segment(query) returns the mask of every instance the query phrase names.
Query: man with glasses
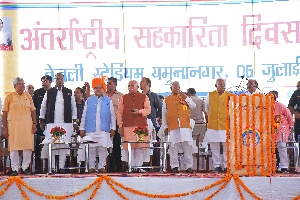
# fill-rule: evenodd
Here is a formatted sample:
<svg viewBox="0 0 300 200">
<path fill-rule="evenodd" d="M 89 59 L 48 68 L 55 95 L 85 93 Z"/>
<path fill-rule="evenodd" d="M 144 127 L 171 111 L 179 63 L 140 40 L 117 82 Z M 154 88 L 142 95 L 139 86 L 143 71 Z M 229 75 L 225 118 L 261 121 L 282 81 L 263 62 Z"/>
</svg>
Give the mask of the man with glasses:
<svg viewBox="0 0 300 200">
<path fill-rule="evenodd" d="M 295 137 L 296 141 L 300 142 L 300 81 L 298 81 L 297 86 L 297 90 L 295 90 L 291 97 L 289 101 L 288 107 L 292 114 L 294 115 L 295 119 L 294 125 Z"/>
<path fill-rule="evenodd" d="M 133 131 L 135 128 L 140 126 L 144 127 L 148 127 L 147 121 L 147 117 L 151 112 L 150 102 L 148 97 L 144 94 L 138 91 L 139 85 L 136 80 L 131 80 L 128 84 L 129 93 L 121 97 L 117 115 L 117 124 L 118 122 L 120 136 L 121 136 L 123 141 L 136 141 L 136 137 Z M 132 144 L 132 153 L 130 166 L 142 166 L 144 160 L 144 156 L 146 149 L 143 149 L 143 147 L 149 147 L 149 144 Z M 128 151 L 127 145 L 123 145 L 122 156 L 122 161 L 128 162 Z M 149 135 L 148 135 L 145 140 L 149 140 Z M 150 155 L 149 157 L 148 163 L 150 160 Z"/>
</svg>

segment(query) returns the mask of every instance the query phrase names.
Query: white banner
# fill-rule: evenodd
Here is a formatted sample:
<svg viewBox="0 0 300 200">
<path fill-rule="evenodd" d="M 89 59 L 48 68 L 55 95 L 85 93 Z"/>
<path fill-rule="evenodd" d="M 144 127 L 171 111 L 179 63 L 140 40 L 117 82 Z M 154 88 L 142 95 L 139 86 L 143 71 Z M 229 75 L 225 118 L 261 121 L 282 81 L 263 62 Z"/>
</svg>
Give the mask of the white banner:
<svg viewBox="0 0 300 200">
<path fill-rule="evenodd" d="M 2 6 L 2 10 L 10 10 L 17 13 L 17 22 L 13 22 L 13 51 L 18 51 L 18 75 L 25 79 L 26 84 L 33 84 L 37 90 L 41 85 L 40 78 L 45 74 L 53 75 L 58 72 L 63 72 L 65 76 L 65 86 L 71 89 L 81 86 L 87 81 L 91 82 L 92 77 L 99 74 L 116 77 L 119 81 L 117 89 L 126 94 L 127 82 L 131 79 L 140 80 L 144 75 L 152 80 L 152 91 L 165 95 L 170 92 L 169 83 L 175 80 L 180 81 L 183 92 L 190 87 L 196 88 L 198 96 L 206 96 L 207 92 L 214 90 L 216 77 L 227 77 L 227 87 L 239 86 L 243 77 L 248 78 L 254 77 L 258 80 L 260 89 L 278 86 L 296 86 L 300 68 L 300 27 L 299 2 L 260 2 L 252 4 L 241 1 L 238 5 L 231 1 L 217 2 L 209 2 L 129 3 L 117 3 L 67 4 L 16 4 L 9 8 Z M 287 104 L 288 96 L 296 87 L 292 87 L 283 94 L 279 94 L 283 103 Z M 5 55 L 5 51 L 0 51 L 0 57 Z M 7 11 L 4 17 L 10 17 Z M 8 90 L 0 85 L 3 90 Z M 2 74 L 1 79 L 6 77 Z"/>
</svg>

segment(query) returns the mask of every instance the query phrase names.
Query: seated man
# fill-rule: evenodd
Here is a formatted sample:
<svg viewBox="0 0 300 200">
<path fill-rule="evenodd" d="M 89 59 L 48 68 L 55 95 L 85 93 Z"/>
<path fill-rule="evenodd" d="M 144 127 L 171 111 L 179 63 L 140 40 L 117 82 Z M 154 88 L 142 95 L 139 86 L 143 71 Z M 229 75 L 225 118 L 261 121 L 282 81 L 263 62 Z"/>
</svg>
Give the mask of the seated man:
<svg viewBox="0 0 300 200">
<path fill-rule="evenodd" d="M 89 172 L 91 173 L 95 172 L 96 151 L 98 151 L 99 160 L 98 167 L 100 173 L 106 173 L 105 167 L 107 154 L 108 156 L 107 148 L 112 147 L 112 142 L 110 136 L 114 135 L 116 128 L 116 120 L 113 107 L 112 100 L 108 97 L 103 95 L 106 90 L 106 85 L 104 81 L 105 77 L 100 78 L 94 78 L 92 81 L 92 87 L 94 90 L 95 95 L 89 97 L 86 101 L 81 121 L 80 128 L 80 133 L 81 137 L 85 136 L 85 131 L 87 136 L 89 136 L 97 143 L 89 145 L 89 165 L 90 167 Z"/>
</svg>

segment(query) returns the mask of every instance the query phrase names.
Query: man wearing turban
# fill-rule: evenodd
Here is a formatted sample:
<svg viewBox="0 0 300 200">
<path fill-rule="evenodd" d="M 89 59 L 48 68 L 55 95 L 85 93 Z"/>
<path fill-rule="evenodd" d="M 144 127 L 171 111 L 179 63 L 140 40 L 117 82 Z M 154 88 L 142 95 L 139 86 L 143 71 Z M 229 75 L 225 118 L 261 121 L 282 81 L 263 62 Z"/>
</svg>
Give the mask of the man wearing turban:
<svg viewBox="0 0 300 200">
<path fill-rule="evenodd" d="M 107 154 L 108 156 L 107 148 L 112 147 L 112 142 L 110 138 L 112 136 L 114 136 L 116 128 L 116 119 L 113 106 L 112 100 L 108 97 L 103 95 L 106 91 L 105 76 L 99 78 L 94 78 L 92 81 L 92 86 L 95 95 L 91 96 L 86 100 L 80 126 L 80 133 L 81 137 L 86 136 L 84 135 L 91 137 L 95 143 L 89 146 L 89 165 L 90 167 L 89 172 L 91 173 L 95 172 L 95 166 L 96 152 L 98 152 L 99 159 L 98 168 L 100 173 L 106 173 L 105 167 Z"/>
</svg>

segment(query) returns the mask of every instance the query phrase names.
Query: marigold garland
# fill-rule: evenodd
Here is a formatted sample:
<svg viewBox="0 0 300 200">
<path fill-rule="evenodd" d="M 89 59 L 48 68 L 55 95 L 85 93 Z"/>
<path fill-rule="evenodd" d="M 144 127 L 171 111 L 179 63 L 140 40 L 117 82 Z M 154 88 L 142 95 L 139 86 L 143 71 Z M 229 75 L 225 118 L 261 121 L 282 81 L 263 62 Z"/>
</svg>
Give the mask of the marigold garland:
<svg viewBox="0 0 300 200">
<path fill-rule="evenodd" d="M 12 177 L 11 177 L 6 180 L 9 180 L 5 183 L 9 183 L 0 191 L 0 196 L 2 196 L 14 182 L 14 178 Z"/>
<path fill-rule="evenodd" d="M 300 200 L 300 195 L 299 195 L 294 198 L 292 199 L 295 200 Z"/>
<path fill-rule="evenodd" d="M 241 199 L 244 200 L 245 199 L 240 188 L 240 185 L 237 179 L 238 177 L 239 176 L 235 175 L 233 176 L 236 187 L 238 192 Z"/>
<path fill-rule="evenodd" d="M 15 179 L 16 183 L 16 184 L 21 193 L 21 194 L 24 198 L 25 200 L 29 200 L 28 196 L 27 195 L 23 189 L 22 189 L 20 181 L 16 180 Z"/>
<path fill-rule="evenodd" d="M 247 174 L 250 175 L 250 133 L 249 131 L 250 127 L 249 123 L 250 117 L 250 110 L 249 105 L 250 105 L 249 101 L 249 97 L 247 94 L 246 99 L 246 101 L 248 106 L 246 106 L 246 139 L 247 155 Z"/>
<path fill-rule="evenodd" d="M 176 194 L 152 194 L 139 191 L 125 186 L 115 181 L 109 177 L 106 177 L 109 181 L 110 182 L 127 191 L 141 196 L 144 196 L 152 198 L 172 198 L 186 196 L 191 194 L 195 194 L 203 191 L 208 190 L 224 182 L 229 181 L 230 181 L 231 177 L 231 175 L 230 175 L 214 183 L 203 188 L 202 188 L 188 192 Z"/>
<path fill-rule="evenodd" d="M 275 145 L 276 137 L 275 133 L 273 133 L 271 134 L 272 138 L 272 142 L 271 140 L 272 144 L 272 174 L 275 174 L 276 172 L 276 156 L 275 147 L 276 149 Z M 275 111 L 274 106 L 272 106 L 270 107 L 271 111 L 271 119 L 274 119 L 274 113 L 275 115 L 274 111 L 274 109 Z M 274 96 L 270 94 L 268 95 L 271 95 L 271 105 L 275 105 L 275 103 Z"/>
<path fill-rule="evenodd" d="M 229 103 L 231 106 L 231 98 L 232 94 L 230 94 L 227 98 L 229 99 L 226 102 L 226 119 L 227 117 L 226 124 L 226 152 L 227 168 L 227 173 L 230 173 L 230 150 L 229 146 L 230 138 L 230 125 L 229 108 Z"/>
<path fill-rule="evenodd" d="M 115 193 L 123 199 L 124 199 L 128 200 L 128 198 L 126 197 L 121 193 L 112 185 L 111 180 L 110 178 L 106 177 L 105 176 L 106 182 Z"/>
<path fill-rule="evenodd" d="M 267 110 L 266 119 L 267 123 L 270 123 L 270 118 L 273 119 L 272 116 L 272 114 L 270 114 L 270 109 L 271 111 L 270 104 L 270 97 L 269 93 L 266 97 L 266 106 Z M 266 144 L 267 142 L 267 149 L 271 148 L 270 139 L 272 132 L 273 128 L 272 126 L 270 131 L 270 129 L 269 126 L 266 132 L 267 134 Z M 266 175 L 269 176 L 271 172 L 270 159 L 271 158 L 270 151 L 268 150 L 267 153 L 267 171 Z"/>
<path fill-rule="evenodd" d="M 252 124 L 251 122 L 252 133 L 251 137 L 252 141 L 252 163 L 251 168 L 252 166 L 252 171 L 251 176 L 254 176 L 256 172 L 256 102 L 256 98 L 255 98 L 257 94 L 253 94 L 255 95 L 252 95 Z"/>
<path fill-rule="evenodd" d="M 226 179 L 225 183 L 223 183 L 219 189 L 208 197 L 206 198 L 205 199 L 205 200 L 209 200 L 217 194 L 223 189 L 225 188 L 229 181 L 227 180 Z"/>
<path fill-rule="evenodd" d="M 218 185 L 222 184 L 219 189 L 205 199 L 210 199 L 220 192 L 228 183 L 233 177 L 239 194 L 241 199 L 245 199 L 239 186 L 241 185 L 246 192 L 250 194 L 254 198 L 260 200 L 262 199 L 252 192 L 243 182 L 238 175 L 231 176 L 231 174 L 227 174 L 224 178 L 214 183 L 203 188 L 179 194 L 152 194 L 139 191 L 125 186 L 115 181 L 107 175 L 102 176 L 98 178 L 92 183 L 82 190 L 86 191 L 86 188 L 92 188 L 95 184 L 96 186 L 94 189 L 92 194 L 89 199 L 93 199 L 100 187 L 100 186 L 104 179 L 113 191 L 115 191 L 117 195 L 124 199 L 128 199 L 115 188 L 113 184 L 132 193 L 152 198 L 170 198 L 186 196 L 190 195 L 207 190 Z M 0 196 L 4 194 L 11 185 L 15 182 L 21 192 L 24 199 L 29 199 L 26 194 L 23 190 L 21 186 L 25 187 L 30 191 L 38 191 L 33 189 L 29 186 L 19 177 L 11 177 L 6 180 L 0 183 L 0 186 L 7 184 L 5 188 L 1 192 Z M 76 193 L 69 195 L 58 196 L 46 195 L 42 193 L 39 193 L 39 196 L 43 196 L 47 198 L 56 199 L 64 199 L 74 197 L 80 192 L 76 192 Z M 300 194 L 293 199 L 300 199 Z"/>
<path fill-rule="evenodd" d="M 239 157 L 240 161 L 239 164 L 238 169 L 242 169 L 243 157 L 243 140 L 242 136 L 243 130 L 243 120 L 239 120 L 239 139 L 238 137 L 239 145 L 239 153 L 240 159 Z M 239 118 L 242 119 L 243 119 L 243 110 L 244 112 L 243 105 L 243 97 L 248 95 L 244 94 L 241 94 L 240 96 L 239 94 L 239 111 L 240 109 Z M 246 105 L 244 106 L 247 106 L 247 102 Z"/>
<path fill-rule="evenodd" d="M 256 148 L 256 123 L 255 119 L 257 119 L 256 108 L 257 108 L 256 103 L 256 99 L 260 100 L 259 101 L 259 115 L 260 125 L 259 129 L 260 129 L 260 133 L 264 133 L 262 132 L 262 121 L 263 123 L 262 115 L 262 111 L 264 107 L 263 108 L 262 94 L 254 94 L 252 97 L 252 104 L 253 108 L 252 113 L 253 118 L 252 119 L 252 136 L 253 154 L 252 170 L 253 169 L 252 175 L 254 176 L 256 173 L 257 168 L 256 153 L 257 153 Z M 263 144 L 261 143 L 262 145 L 260 146 L 263 146 Z M 258 97 L 260 98 L 255 98 Z"/>
<path fill-rule="evenodd" d="M 261 174 L 264 176 L 266 176 L 264 164 L 264 138 L 263 136 L 259 139 L 262 141 L 260 142 L 261 144 L 260 158 L 261 158 L 260 164 L 261 168 Z M 259 115 L 260 123 L 260 133 L 264 133 L 263 118 L 263 109 L 265 109 L 264 103 L 263 101 L 263 97 L 261 94 L 259 97 L 260 104 L 260 108 L 261 107 Z M 269 125 L 267 121 L 265 124 L 267 126 Z M 267 111 L 267 109 L 265 110 Z M 267 114 L 269 113 L 265 113 Z"/>
<path fill-rule="evenodd" d="M 95 196 L 100 187 L 103 180 L 102 176 L 101 178 L 96 180 L 97 182 L 97 184 L 92 193 L 90 197 L 89 196 L 89 200 L 93 199 Z"/>
<path fill-rule="evenodd" d="M 233 111 L 234 125 L 233 123 L 234 129 L 234 135 L 233 133 L 234 137 L 234 145 L 235 161 L 235 168 L 238 169 L 238 164 L 239 162 L 238 157 L 239 159 L 238 155 L 238 151 L 237 146 L 238 146 L 237 135 L 238 134 L 237 131 L 237 103 L 236 105 L 237 100 L 235 99 L 237 99 L 236 95 L 234 95 L 233 100 L 234 106 L 233 104 L 233 109 L 234 113 Z"/>
<path fill-rule="evenodd" d="M 258 200 L 262 200 L 262 198 L 260 198 L 249 189 L 243 182 L 240 178 L 241 177 L 236 176 L 236 179 L 240 185 L 244 188 L 245 191 L 249 193 L 252 197 Z"/>
</svg>

